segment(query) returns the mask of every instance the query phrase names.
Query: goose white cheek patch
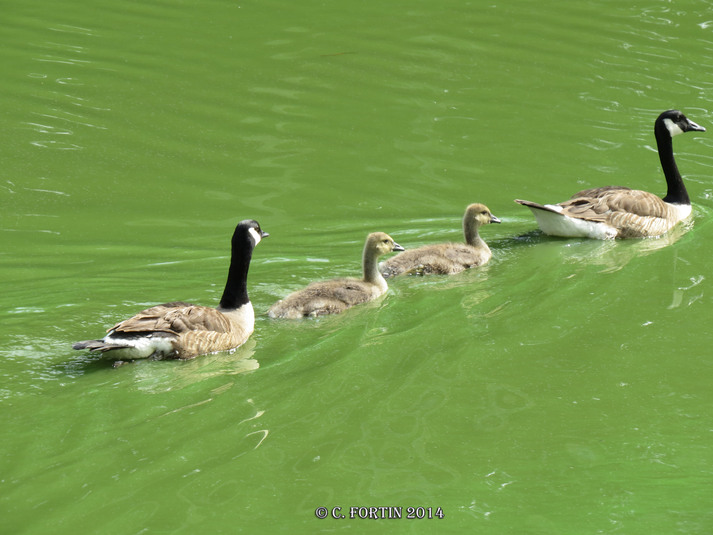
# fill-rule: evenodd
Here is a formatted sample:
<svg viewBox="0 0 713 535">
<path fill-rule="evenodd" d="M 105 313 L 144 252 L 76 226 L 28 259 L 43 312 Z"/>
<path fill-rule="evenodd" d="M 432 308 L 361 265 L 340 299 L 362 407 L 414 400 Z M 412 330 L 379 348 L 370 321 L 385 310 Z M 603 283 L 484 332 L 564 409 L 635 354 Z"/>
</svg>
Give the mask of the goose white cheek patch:
<svg viewBox="0 0 713 535">
<path fill-rule="evenodd" d="M 683 131 L 675 122 L 668 118 L 666 118 L 665 120 L 664 118 L 664 123 L 671 136 L 672 137 L 684 133 Z"/>
<path fill-rule="evenodd" d="M 249 228 L 249 232 L 253 238 L 254 241 L 256 245 L 260 242 L 262 238 L 258 232 L 253 228 Z"/>
</svg>

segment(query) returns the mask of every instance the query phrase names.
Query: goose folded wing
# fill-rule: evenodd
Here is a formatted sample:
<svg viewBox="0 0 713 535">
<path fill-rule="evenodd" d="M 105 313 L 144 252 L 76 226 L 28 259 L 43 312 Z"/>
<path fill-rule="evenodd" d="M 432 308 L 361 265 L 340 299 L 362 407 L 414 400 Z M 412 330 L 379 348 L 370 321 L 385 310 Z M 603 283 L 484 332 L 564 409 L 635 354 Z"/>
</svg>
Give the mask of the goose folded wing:
<svg viewBox="0 0 713 535">
<path fill-rule="evenodd" d="M 134 316 L 115 325 L 108 331 L 123 332 L 164 332 L 178 335 L 189 331 L 202 331 L 229 332 L 231 327 L 229 320 L 221 313 L 213 308 L 188 304 L 181 302 L 175 302 L 155 306 L 140 312 Z"/>
<path fill-rule="evenodd" d="M 646 218 L 665 218 L 668 214 L 670 209 L 662 199 L 655 195 L 645 191 L 625 188 L 607 187 L 579 192 L 569 200 L 561 203 L 563 209 L 562 213 L 572 217 L 594 221 L 606 221 L 618 212 Z"/>
</svg>

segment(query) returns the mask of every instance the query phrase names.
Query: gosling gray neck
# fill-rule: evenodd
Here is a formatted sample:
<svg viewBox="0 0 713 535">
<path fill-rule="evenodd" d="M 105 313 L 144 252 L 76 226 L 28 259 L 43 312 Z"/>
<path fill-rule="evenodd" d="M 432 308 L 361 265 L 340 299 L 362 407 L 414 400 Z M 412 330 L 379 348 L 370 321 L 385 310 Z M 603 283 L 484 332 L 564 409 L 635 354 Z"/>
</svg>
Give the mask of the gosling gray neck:
<svg viewBox="0 0 713 535">
<path fill-rule="evenodd" d="M 486 244 L 479 235 L 478 226 L 475 221 L 468 222 L 464 221 L 464 232 L 465 242 L 470 245 L 476 247 L 480 247 Z"/>
<path fill-rule="evenodd" d="M 375 284 L 385 291 L 387 287 L 387 283 L 381 274 L 378 269 L 378 264 L 377 260 L 378 256 L 377 252 L 368 244 L 366 244 L 363 253 L 363 273 L 365 282 Z"/>
</svg>

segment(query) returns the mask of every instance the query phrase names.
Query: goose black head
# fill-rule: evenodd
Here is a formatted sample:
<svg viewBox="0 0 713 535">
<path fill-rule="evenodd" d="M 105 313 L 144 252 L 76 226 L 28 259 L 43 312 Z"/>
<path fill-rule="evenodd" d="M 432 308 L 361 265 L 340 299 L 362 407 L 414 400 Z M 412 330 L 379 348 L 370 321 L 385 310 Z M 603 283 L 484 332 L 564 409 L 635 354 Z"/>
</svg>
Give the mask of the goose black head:
<svg viewBox="0 0 713 535">
<path fill-rule="evenodd" d="M 687 118 L 683 113 L 678 110 L 667 110 L 660 115 L 655 123 L 664 125 L 671 137 L 673 137 L 679 134 L 691 131 L 705 132 L 706 129 Z"/>
<path fill-rule="evenodd" d="M 269 236 L 269 234 L 263 231 L 257 221 L 253 220 L 242 220 L 237 226 L 232 241 L 233 245 L 242 245 L 248 243 L 253 247 L 254 247 L 264 238 Z"/>
</svg>

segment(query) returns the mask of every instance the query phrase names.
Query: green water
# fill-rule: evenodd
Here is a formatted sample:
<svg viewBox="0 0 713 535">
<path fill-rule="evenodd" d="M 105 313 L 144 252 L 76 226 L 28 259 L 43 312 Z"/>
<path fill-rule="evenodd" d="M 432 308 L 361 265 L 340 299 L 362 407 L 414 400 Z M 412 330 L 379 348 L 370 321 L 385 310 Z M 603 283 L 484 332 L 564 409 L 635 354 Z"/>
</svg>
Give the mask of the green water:
<svg viewBox="0 0 713 535">
<path fill-rule="evenodd" d="M 713 40 L 710 2 L 698 1 L 443 2 L 107 2 L 31 0 L 4 4 L 0 56 L 3 165 L 0 196 L 0 319 L 0 506 L 2 533 L 53 534 L 398 532 L 708 534 L 713 527 L 710 487 L 713 470 L 709 259 L 713 253 L 713 114 L 710 110 Z M 248 285 L 257 316 L 255 335 L 237 352 L 182 362 L 143 362 L 117 369 L 70 348 L 73 341 L 99 336 L 107 327 L 149 305 L 178 299 L 213 306 L 221 295 L 234 225 L 253 217 L 272 235 L 256 248 Z M 537 232 L 531 214 L 512 199 L 556 202 L 585 187 L 615 184 L 665 192 L 652 132 L 656 115 L 676 107 L 710 131 L 677 137 L 673 146 L 695 208 L 693 222 L 665 239 L 608 243 L 547 238 Z M 404 247 L 460 238 L 460 217 L 469 202 L 484 202 L 504 222 L 482 230 L 494 253 L 489 266 L 455 276 L 396 280 L 385 298 L 338 316 L 312 321 L 274 322 L 264 314 L 272 302 L 316 279 L 358 274 L 363 239 L 372 230 L 388 231 Z M 403 520 L 349 519 L 349 507 L 403 507 Z M 443 518 L 406 519 L 408 506 L 443 511 Z M 317 507 L 337 508 L 347 519 L 315 518 Z"/>
</svg>

